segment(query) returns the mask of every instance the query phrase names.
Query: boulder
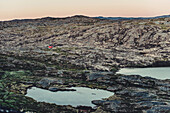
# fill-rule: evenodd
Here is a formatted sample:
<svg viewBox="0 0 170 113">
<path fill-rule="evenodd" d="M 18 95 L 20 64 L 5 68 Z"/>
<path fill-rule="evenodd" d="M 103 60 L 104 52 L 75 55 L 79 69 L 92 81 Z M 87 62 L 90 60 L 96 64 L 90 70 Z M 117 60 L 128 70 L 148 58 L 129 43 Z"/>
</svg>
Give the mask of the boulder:
<svg viewBox="0 0 170 113">
<path fill-rule="evenodd" d="M 50 84 L 64 84 L 64 81 L 62 79 L 50 78 L 43 78 L 37 83 L 39 84 L 44 88 L 46 88 L 50 86 Z"/>
</svg>

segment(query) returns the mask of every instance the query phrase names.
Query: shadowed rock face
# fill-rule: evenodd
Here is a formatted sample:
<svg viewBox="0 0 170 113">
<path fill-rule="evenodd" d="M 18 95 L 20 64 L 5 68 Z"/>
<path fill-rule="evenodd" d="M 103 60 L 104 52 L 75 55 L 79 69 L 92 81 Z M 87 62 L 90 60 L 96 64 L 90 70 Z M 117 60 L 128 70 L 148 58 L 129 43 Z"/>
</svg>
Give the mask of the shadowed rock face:
<svg viewBox="0 0 170 113">
<path fill-rule="evenodd" d="M 51 78 L 45 78 L 41 79 L 38 83 L 42 86 L 41 87 L 45 88 L 50 86 L 50 84 L 54 83 L 59 84 L 63 84 L 65 82 L 61 79 L 57 79 Z"/>
</svg>

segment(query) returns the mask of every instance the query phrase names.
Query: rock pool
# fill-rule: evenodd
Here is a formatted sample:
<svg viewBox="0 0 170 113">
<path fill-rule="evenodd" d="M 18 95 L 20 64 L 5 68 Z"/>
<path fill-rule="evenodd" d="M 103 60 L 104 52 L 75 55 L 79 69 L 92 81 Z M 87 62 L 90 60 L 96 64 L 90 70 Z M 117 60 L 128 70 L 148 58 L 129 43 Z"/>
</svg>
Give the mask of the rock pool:
<svg viewBox="0 0 170 113">
<path fill-rule="evenodd" d="M 135 74 L 143 76 L 148 76 L 159 79 L 170 79 L 170 67 L 159 67 L 155 68 L 123 68 L 118 71 L 117 74 L 120 74 L 131 75 Z"/>
<path fill-rule="evenodd" d="M 61 105 L 71 105 L 75 107 L 80 105 L 85 106 L 89 106 L 94 107 L 95 105 L 90 102 L 93 100 L 101 100 L 103 98 L 108 98 L 110 96 L 114 95 L 114 93 L 106 90 L 93 89 L 89 88 L 81 87 L 73 87 L 68 89 L 74 89 L 77 91 L 64 91 L 52 92 L 48 90 L 43 89 L 39 88 L 33 87 L 32 88 L 27 90 L 27 92 L 26 96 L 30 97 L 38 101 L 39 102 L 56 103 L 54 104 Z"/>
</svg>

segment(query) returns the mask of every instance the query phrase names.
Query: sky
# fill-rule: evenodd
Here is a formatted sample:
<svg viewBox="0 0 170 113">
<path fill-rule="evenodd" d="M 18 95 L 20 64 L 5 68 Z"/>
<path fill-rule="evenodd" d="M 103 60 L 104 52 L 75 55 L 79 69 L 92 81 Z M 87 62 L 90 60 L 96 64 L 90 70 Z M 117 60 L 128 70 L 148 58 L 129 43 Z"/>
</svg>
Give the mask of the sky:
<svg viewBox="0 0 170 113">
<path fill-rule="evenodd" d="M 114 17 L 150 17 L 162 15 L 169 15 L 170 13 L 170 0 L 0 0 L 0 20 L 24 19 L 37 18 L 50 16 L 51 17 L 64 17 L 76 15 L 84 15 L 93 17 L 97 16 Z"/>
</svg>

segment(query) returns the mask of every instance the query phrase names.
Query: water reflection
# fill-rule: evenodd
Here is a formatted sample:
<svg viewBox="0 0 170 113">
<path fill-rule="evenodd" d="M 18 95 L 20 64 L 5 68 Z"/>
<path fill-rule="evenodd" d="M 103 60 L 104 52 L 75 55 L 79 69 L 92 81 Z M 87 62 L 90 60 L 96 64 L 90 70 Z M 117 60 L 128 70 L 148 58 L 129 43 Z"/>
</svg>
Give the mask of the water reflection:
<svg viewBox="0 0 170 113">
<path fill-rule="evenodd" d="M 123 68 L 116 73 L 119 74 L 131 75 L 135 74 L 143 76 L 148 76 L 159 79 L 170 79 L 170 67 L 160 67 L 156 68 Z"/>
<path fill-rule="evenodd" d="M 32 88 L 27 90 L 27 95 L 25 96 L 31 97 L 36 100 L 40 102 L 43 102 L 54 103 L 58 105 L 70 105 L 75 106 L 75 107 L 79 105 L 88 106 L 94 107 L 96 105 L 94 105 L 90 102 L 93 100 L 101 100 L 103 98 L 108 98 L 108 97 L 113 95 L 115 93 L 104 90 L 93 89 L 82 87 L 73 87 L 69 89 L 75 89 L 76 91 L 64 91 L 53 92 L 39 88 L 33 87 Z"/>
</svg>

